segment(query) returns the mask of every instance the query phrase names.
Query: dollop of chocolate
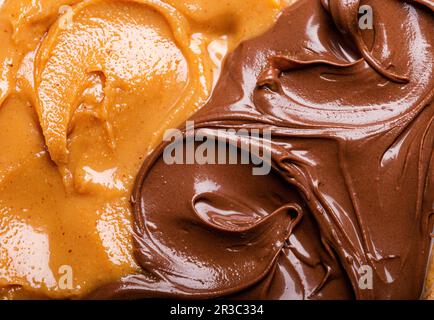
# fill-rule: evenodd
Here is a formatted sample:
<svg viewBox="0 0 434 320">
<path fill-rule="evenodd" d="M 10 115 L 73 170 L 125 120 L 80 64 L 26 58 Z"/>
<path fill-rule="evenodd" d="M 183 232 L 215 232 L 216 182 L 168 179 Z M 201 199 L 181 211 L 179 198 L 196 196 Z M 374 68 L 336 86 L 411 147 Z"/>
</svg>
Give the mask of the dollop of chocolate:
<svg viewBox="0 0 434 320">
<path fill-rule="evenodd" d="M 205 130 L 208 136 L 218 137 L 219 128 L 271 130 L 271 174 L 263 176 L 252 176 L 251 165 L 210 164 L 170 165 L 163 162 L 163 153 L 167 143 L 161 145 L 145 162 L 138 176 L 133 196 L 135 256 L 143 272 L 103 287 L 92 294 L 92 298 L 143 298 L 152 297 L 189 298 L 324 299 L 418 299 L 423 291 L 433 226 L 434 198 L 434 57 L 433 9 L 431 1 L 357 0 L 301 0 L 284 11 L 275 26 L 262 36 L 244 43 L 228 58 L 220 80 L 210 101 L 193 118 L 197 130 Z M 360 4 L 371 5 L 374 15 L 374 29 L 360 30 L 358 23 Z M 372 287 L 360 285 L 363 270 L 372 270 Z M 186 129 L 183 139 L 189 140 L 189 134 Z"/>
</svg>

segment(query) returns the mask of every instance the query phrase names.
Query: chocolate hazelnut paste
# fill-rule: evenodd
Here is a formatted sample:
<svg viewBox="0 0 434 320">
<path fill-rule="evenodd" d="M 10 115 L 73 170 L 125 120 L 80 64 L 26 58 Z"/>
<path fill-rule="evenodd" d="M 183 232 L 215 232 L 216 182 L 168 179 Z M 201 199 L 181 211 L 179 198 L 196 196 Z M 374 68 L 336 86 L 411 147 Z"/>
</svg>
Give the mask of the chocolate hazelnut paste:
<svg viewBox="0 0 434 320">
<path fill-rule="evenodd" d="M 252 165 L 208 164 L 168 165 L 162 155 L 169 142 L 163 143 L 146 159 L 137 179 L 132 198 L 134 226 L 134 256 L 142 271 L 103 286 L 92 294 L 91 298 L 214 298 L 218 297 L 272 299 L 415 299 L 423 297 L 433 226 L 434 196 L 434 15 L 433 1 L 367 0 L 300 0 L 285 10 L 272 28 L 263 35 L 242 43 L 227 59 L 222 74 L 209 102 L 189 120 L 195 120 L 195 128 L 208 138 L 221 139 L 220 129 L 271 130 L 271 174 L 252 176 Z M 363 4 L 373 8 L 373 29 L 359 27 L 359 7 Z M 370 270 L 372 274 L 372 286 L 360 280 Z M 191 131 L 184 127 L 182 139 L 190 139 Z M 234 144 L 242 152 L 242 143 Z"/>
</svg>

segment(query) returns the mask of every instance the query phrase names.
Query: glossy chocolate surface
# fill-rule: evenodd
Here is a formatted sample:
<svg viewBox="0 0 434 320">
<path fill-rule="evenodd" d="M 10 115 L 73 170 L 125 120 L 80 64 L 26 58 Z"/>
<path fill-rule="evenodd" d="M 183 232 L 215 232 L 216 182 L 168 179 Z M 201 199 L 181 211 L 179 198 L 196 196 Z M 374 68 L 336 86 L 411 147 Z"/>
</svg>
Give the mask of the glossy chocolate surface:
<svg viewBox="0 0 434 320">
<path fill-rule="evenodd" d="M 431 1 L 363 0 L 374 9 L 374 30 L 360 30 L 358 25 L 359 0 L 302 0 L 285 10 L 276 24 L 264 35 L 244 43 L 227 59 L 223 73 L 210 101 L 193 118 L 197 130 L 205 128 L 210 136 L 216 135 L 216 129 L 266 129 L 272 132 L 272 172 L 265 176 L 252 176 L 250 165 L 168 165 L 162 159 L 165 143 L 147 159 L 138 177 L 133 195 L 135 256 L 144 273 L 130 276 L 97 290 L 91 297 L 98 298 L 209 298 L 220 297 L 274 299 L 418 299 L 422 293 L 426 272 L 433 224 L 434 198 L 434 66 L 434 15 Z M 367 267 L 373 269 L 373 289 L 362 289 L 359 284 L 362 269 Z"/>
</svg>

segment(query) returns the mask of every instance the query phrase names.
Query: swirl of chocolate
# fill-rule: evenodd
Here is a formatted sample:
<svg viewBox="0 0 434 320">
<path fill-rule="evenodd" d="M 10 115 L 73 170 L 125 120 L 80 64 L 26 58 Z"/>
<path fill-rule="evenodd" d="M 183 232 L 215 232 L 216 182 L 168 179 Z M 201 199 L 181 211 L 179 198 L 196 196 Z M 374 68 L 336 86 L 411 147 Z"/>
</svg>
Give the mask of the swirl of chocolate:
<svg viewBox="0 0 434 320">
<path fill-rule="evenodd" d="M 417 299 L 423 290 L 433 225 L 434 197 L 434 44 L 432 4 L 428 1 L 363 0 L 374 9 L 374 30 L 359 30 L 357 17 L 360 1 L 342 0 L 301 0 L 286 10 L 272 29 L 262 36 L 244 43 L 230 56 L 210 102 L 193 117 L 197 130 L 205 130 L 208 137 L 217 137 L 217 129 L 269 129 L 272 133 L 272 172 L 266 176 L 253 176 L 250 165 L 168 165 L 163 161 L 164 143 L 146 160 L 139 175 L 133 196 L 135 256 L 144 273 L 127 277 L 93 292 L 93 298 L 123 298 L 156 297 L 189 298 L 231 297 L 271 299 L 303 298 L 308 299 Z M 373 287 L 360 286 L 361 270 L 372 270 Z M 190 139 L 186 130 L 183 139 Z"/>
</svg>

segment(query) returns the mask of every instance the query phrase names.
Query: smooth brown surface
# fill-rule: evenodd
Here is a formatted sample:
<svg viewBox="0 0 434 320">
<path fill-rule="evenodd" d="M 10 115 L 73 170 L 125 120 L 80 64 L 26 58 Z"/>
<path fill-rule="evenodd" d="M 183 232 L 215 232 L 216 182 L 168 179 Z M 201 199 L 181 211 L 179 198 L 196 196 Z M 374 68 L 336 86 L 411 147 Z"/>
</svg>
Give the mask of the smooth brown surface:
<svg viewBox="0 0 434 320">
<path fill-rule="evenodd" d="M 423 292 L 433 225 L 434 185 L 434 60 L 434 15 L 429 1 L 363 0 L 374 8 L 374 30 L 360 31 L 357 24 L 358 0 L 301 0 L 286 10 L 272 29 L 263 35 L 240 45 L 229 58 L 210 102 L 193 117 L 197 128 L 206 128 L 209 137 L 215 136 L 218 128 L 264 128 L 273 131 L 273 173 L 267 176 L 253 176 L 249 165 L 166 165 L 162 158 L 164 144 L 145 161 L 133 192 L 135 256 L 143 272 L 103 287 L 93 294 L 92 298 L 135 298 L 142 297 L 203 298 L 227 296 L 238 298 L 295 299 L 419 299 Z M 359 288 L 360 269 L 363 265 L 373 269 L 373 290 Z"/>
<path fill-rule="evenodd" d="M 135 177 L 146 155 L 158 144 L 165 129 L 178 126 L 204 104 L 219 75 L 222 59 L 243 40 L 258 35 L 274 23 L 285 2 L 278 0 L 219 0 L 85 0 L 0 0 L 0 298 L 57 298 L 80 297 L 102 284 L 139 271 L 132 254 L 130 197 Z M 73 288 L 59 287 L 63 266 L 71 266 L 73 273 Z"/>
</svg>

